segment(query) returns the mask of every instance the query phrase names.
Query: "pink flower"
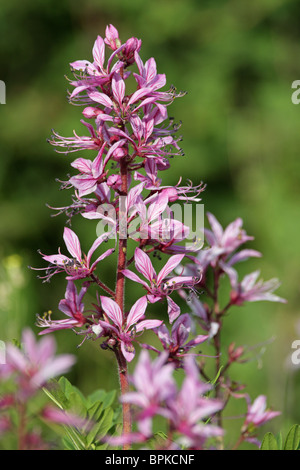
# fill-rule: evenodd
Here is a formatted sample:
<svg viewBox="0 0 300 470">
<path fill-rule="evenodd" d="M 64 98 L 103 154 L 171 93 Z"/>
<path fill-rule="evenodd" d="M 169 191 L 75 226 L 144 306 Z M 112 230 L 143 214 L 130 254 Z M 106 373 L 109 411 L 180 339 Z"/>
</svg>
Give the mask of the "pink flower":
<svg viewBox="0 0 300 470">
<path fill-rule="evenodd" d="M 210 337 L 206 335 L 198 335 L 193 339 L 188 342 L 186 342 L 189 336 L 191 329 L 191 325 L 192 323 L 189 314 L 183 314 L 177 318 L 172 327 L 171 334 L 165 325 L 163 324 L 157 329 L 155 331 L 164 349 L 169 354 L 169 360 L 173 361 L 177 366 L 181 366 L 182 360 L 190 349 L 207 340 Z M 147 348 L 160 353 L 157 349 L 150 346 Z"/>
<path fill-rule="evenodd" d="M 280 412 L 272 411 L 266 408 L 266 396 L 261 395 L 256 398 L 252 404 L 249 397 L 247 396 L 248 409 L 247 412 L 246 419 L 242 428 L 242 432 L 253 432 L 257 427 L 261 426 L 270 420 L 280 415 Z"/>
<path fill-rule="evenodd" d="M 179 442 L 192 449 L 202 449 L 207 439 L 211 437 L 221 436 L 224 432 L 221 428 L 207 423 L 203 424 L 203 419 L 211 416 L 222 409 L 224 405 L 220 400 L 207 398 L 205 394 L 211 389 L 211 385 L 203 383 L 199 379 L 199 370 L 192 356 L 188 355 L 184 361 L 184 367 L 186 375 L 181 388 L 176 395 L 170 398 L 167 402 L 168 417 L 172 423 L 173 429 L 180 434 Z"/>
<path fill-rule="evenodd" d="M 122 312 L 118 304 L 109 297 L 101 296 L 100 298 L 103 311 L 108 318 L 104 321 L 100 320 L 98 324 L 93 326 L 93 331 L 99 336 L 110 334 L 112 338 L 115 338 L 120 344 L 122 353 L 127 361 L 130 362 L 134 358 L 135 352 L 132 342 L 135 339 L 136 333 L 141 333 L 146 329 L 151 329 L 156 328 L 162 324 L 162 321 L 158 320 L 144 320 L 146 308 L 147 308 L 147 300 L 146 296 L 141 297 L 132 307 L 125 320 L 123 320 Z M 111 320 L 112 324 L 107 320 Z"/>
<path fill-rule="evenodd" d="M 257 281 L 260 274 L 259 270 L 245 276 L 241 282 L 238 282 L 238 275 L 235 269 L 224 264 L 222 266 L 223 270 L 228 274 L 232 288 L 231 299 L 232 304 L 241 305 L 246 301 L 250 302 L 259 301 L 269 301 L 286 303 L 286 300 L 272 293 L 280 286 L 280 282 L 275 278 L 265 282 L 262 280 Z"/>
<path fill-rule="evenodd" d="M 59 309 L 70 318 L 55 321 L 51 320 L 50 315 L 48 319 L 44 318 L 38 317 L 38 326 L 46 329 L 39 334 L 41 335 L 64 329 L 72 329 L 76 327 L 81 327 L 87 323 L 87 318 L 83 315 L 84 309 L 84 305 L 82 301 L 83 297 L 87 291 L 87 287 L 83 286 L 78 296 L 76 287 L 73 281 L 68 281 L 65 298 L 60 301 L 59 305 Z"/>
<path fill-rule="evenodd" d="M 169 275 L 180 263 L 185 255 L 175 255 L 170 258 L 158 274 L 156 274 L 149 256 L 144 251 L 139 248 L 136 248 L 134 257 L 136 269 L 147 279 L 148 283 L 144 281 L 138 276 L 130 270 L 126 269 L 123 272 L 126 277 L 143 285 L 143 286 L 148 292 L 147 297 L 150 303 L 156 302 L 166 298 L 168 303 L 168 310 L 169 318 L 171 323 L 179 316 L 180 312 L 179 306 L 168 295 L 178 288 L 193 286 L 195 283 L 195 279 L 190 276 L 179 276 L 169 277 Z"/>
<path fill-rule="evenodd" d="M 23 349 L 21 350 L 17 347 L 11 344 L 7 345 L 6 358 L 6 363 L 5 367 L 9 369 L 10 373 L 16 375 L 16 381 L 18 385 L 18 389 L 17 394 L 20 400 L 25 400 L 31 396 L 39 389 L 44 386 L 49 379 L 67 372 L 75 362 L 75 356 L 67 354 L 55 356 L 56 350 L 55 340 L 51 337 L 46 337 L 36 342 L 33 332 L 29 329 L 25 329 L 22 336 L 22 341 Z"/>
<path fill-rule="evenodd" d="M 176 384 L 173 377 L 174 365 L 170 363 L 166 363 L 167 359 L 167 354 L 163 353 L 156 359 L 152 363 L 148 351 L 142 351 L 137 364 L 135 368 L 134 373 L 130 380 L 136 391 L 129 392 L 122 397 L 122 402 L 130 403 L 141 409 L 138 416 L 139 430 L 146 436 L 151 435 L 151 419 L 156 414 L 164 414 L 163 406 L 166 401 L 171 399 L 176 393 Z"/>
<path fill-rule="evenodd" d="M 88 277 L 92 274 L 99 262 L 114 252 L 114 249 L 108 249 L 91 264 L 91 258 L 94 252 L 102 243 L 108 239 L 108 234 L 104 234 L 97 238 L 90 249 L 87 255 L 82 254 L 80 242 L 77 235 L 69 228 L 65 227 L 63 237 L 67 248 L 72 258 L 62 255 L 59 249 L 59 253 L 55 255 L 42 255 L 43 259 L 49 262 L 50 266 L 47 268 L 38 268 L 41 269 L 46 269 L 46 275 L 44 278 L 47 282 L 55 273 L 64 272 L 67 274 L 66 280 L 71 280 L 80 279 Z"/>
<path fill-rule="evenodd" d="M 100 150 L 103 144 L 103 141 L 101 137 L 99 137 L 92 125 L 82 120 L 80 121 L 86 126 L 91 136 L 79 136 L 75 131 L 73 132 L 74 136 L 72 137 L 63 137 L 53 130 L 52 131 L 53 133 L 51 137 L 48 141 L 51 145 L 58 147 L 66 148 L 66 150 L 57 151 L 58 153 L 62 153 L 66 154 L 77 151 L 86 149 L 91 150 Z"/>
</svg>

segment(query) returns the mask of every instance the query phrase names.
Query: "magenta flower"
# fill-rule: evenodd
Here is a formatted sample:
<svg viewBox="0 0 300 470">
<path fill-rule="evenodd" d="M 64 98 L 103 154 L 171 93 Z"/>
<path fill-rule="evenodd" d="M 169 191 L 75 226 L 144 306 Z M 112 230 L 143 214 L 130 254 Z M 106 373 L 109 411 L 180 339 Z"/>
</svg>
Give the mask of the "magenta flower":
<svg viewBox="0 0 300 470">
<path fill-rule="evenodd" d="M 247 414 L 242 430 L 243 433 L 253 433 L 256 429 L 264 424 L 268 421 L 280 415 L 282 412 L 273 411 L 266 408 L 266 397 L 263 395 L 261 395 L 256 398 L 252 404 L 248 396 L 246 397 L 248 406 Z"/>
<path fill-rule="evenodd" d="M 259 270 L 245 276 L 241 282 L 238 282 L 238 275 L 235 269 L 222 263 L 222 267 L 229 277 L 232 289 L 231 296 L 231 304 L 240 305 L 246 301 L 250 302 L 259 301 L 269 301 L 286 303 L 286 300 L 272 293 L 280 286 L 280 282 L 275 278 L 265 282 L 262 280 L 257 281 L 260 274 Z"/>
<path fill-rule="evenodd" d="M 52 131 L 53 133 L 51 137 L 48 141 L 51 145 L 58 147 L 66 148 L 66 150 L 57 151 L 58 153 L 62 153 L 66 154 L 77 151 L 86 149 L 91 150 L 100 150 L 103 144 L 103 140 L 98 135 L 93 127 L 90 123 L 87 123 L 83 120 L 80 122 L 85 125 L 90 133 L 90 136 L 79 136 L 74 130 L 73 137 L 63 137 L 53 130 Z"/>
<path fill-rule="evenodd" d="M 63 298 L 59 303 L 59 309 L 69 318 L 54 321 L 50 319 L 50 315 L 48 319 L 44 318 L 38 317 L 38 326 L 46 329 L 39 334 L 41 335 L 64 329 L 72 329 L 77 327 L 81 327 L 87 323 L 87 318 L 83 315 L 84 309 L 84 305 L 82 301 L 84 296 L 87 291 L 87 287 L 83 286 L 78 296 L 76 287 L 73 281 L 68 281 L 67 287 L 64 300 Z"/>
<path fill-rule="evenodd" d="M 187 447 L 193 449 L 202 449 L 204 444 L 208 438 L 213 437 L 220 436 L 224 433 L 222 429 L 213 425 L 204 422 L 205 418 L 209 417 L 222 409 L 224 405 L 220 400 L 208 398 L 204 396 L 211 388 L 211 385 L 203 383 L 199 379 L 199 371 L 192 356 L 189 355 L 185 358 L 184 365 L 186 376 L 180 390 L 175 396 L 171 396 L 167 401 L 167 415 L 171 422 L 172 428 L 176 433 L 179 433 L 179 441 Z"/>
<path fill-rule="evenodd" d="M 240 246 L 248 241 L 253 240 L 253 236 L 248 236 L 242 228 L 243 221 L 240 217 L 227 226 L 225 231 L 212 213 L 206 213 L 212 230 L 205 229 L 204 231 L 209 247 L 199 252 L 198 256 L 194 260 L 197 265 L 191 266 L 191 269 L 199 269 L 204 273 L 208 265 L 215 267 L 220 260 L 230 266 L 236 263 L 247 259 L 250 257 L 260 257 L 261 253 L 255 250 L 249 249 L 245 249 L 235 253 L 235 252 Z"/>
<path fill-rule="evenodd" d="M 183 314 L 177 318 L 172 327 L 171 334 L 169 332 L 168 328 L 163 324 L 158 328 L 155 331 L 164 349 L 169 354 L 169 360 L 173 361 L 177 366 L 181 365 L 183 357 L 185 357 L 187 353 L 190 349 L 207 340 L 210 337 L 206 335 L 198 335 L 193 339 L 188 342 L 186 342 L 191 331 L 192 322 L 189 314 Z M 147 348 L 160 353 L 160 351 L 153 347 L 149 346 Z"/>
<path fill-rule="evenodd" d="M 105 144 L 104 145 L 98 154 L 98 155 L 94 161 L 86 159 L 80 158 L 71 163 L 71 166 L 79 170 L 80 174 L 75 176 L 71 177 L 69 181 L 78 191 L 79 198 L 93 192 L 97 189 L 98 182 L 99 184 L 103 175 L 104 168 L 103 161 L 103 152 Z"/>
<path fill-rule="evenodd" d="M 147 306 L 147 300 L 146 296 L 140 298 L 132 307 L 125 320 L 123 320 L 122 312 L 118 304 L 109 297 L 101 296 L 100 298 L 103 311 L 108 318 L 104 320 L 99 320 L 99 323 L 92 327 L 93 332 L 99 337 L 106 335 L 110 335 L 114 339 L 118 341 L 121 347 L 121 350 L 125 358 L 129 362 L 135 357 L 135 350 L 132 343 L 136 337 L 136 333 L 141 333 L 146 329 L 151 329 L 156 328 L 162 324 L 161 320 L 144 319 Z M 111 324 L 108 320 L 109 320 L 113 323 Z"/>
<path fill-rule="evenodd" d="M 16 381 L 18 385 L 18 396 L 20 400 L 24 400 L 33 395 L 39 389 L 45 385 L 48 380 L 56 376 L 66 373 L 72 366 L 75 362 L 75 356 L 67 354 L 55 356 L 56 350 L 55 340 L 51 337 L 46 337 L 37 342 L 31 330 L 27 329 L 23 331 L 22 339 L 23 351 L 11 344 L 7 345 L 6 358 L 6 364 L 4 367 L 9 370 L 10 374 L 16 375 Z"/>
<path fill-rule="evenodd" d="M 207 212 L 207 216 L 211 226 L 211 230 L 205 229 L 205 234 L 208 242 L 211 247 L 215 249 L 216 253 L 220 254 L 227 253 L 225 254 L 231 253 L 236 250 L 239 246 L 249 240 L 253 240 L 253 236 L 248 236 L 244 230 L 242 230 L 242 226 L 243 222 L 241 218 L 236 219 L 236 220 L 227 226 L 224 231 L 222 227 L 213 214 Z"/>
<path fill-rule="evenodd" d="M 59 249 L 59 253 L 55 255 L 42 255 L 43 259 L 49 262 L 50 266 L 47 268 L 38 268 L 41 269 L 46 269 L 46 276 L 42 278 L 48 281 L 55 273 L 64 272 L 67 274 L 66 280 L 74 280 L 89 277 L 93 272 L 99 262 L 114 252 L 114 249 L 108 249 L 91 264 L 91 258 L 94 252 L 102 243 L 108 239 L 108 234 L 104 234 L 97 238 L 90 249 L 87 255 L 82 254 L 80 242 L 78 236 L 69 228 L 65 227 L 63 237 L 67 248 L 72 258 L 62 255 Z"/>
<path fill-rule="evenodd" d="M 146 437 L 151 436 L 152 418 L 157 414 L 165 415 L 164 405 L 166 401 L 171 399 L 176 393 L 176 386 L 173 376 L 174 366 L 170 363 L 166 363 L 167 359 L 167 354 L 162 353 L 159 357 L 152 362 L 148 351 L 142 351 L 141 353 L 133 375 L 131 381 L 136 391 L 126 393 L 121 399 L 122 402 L 126 402 L 141 408 L 137 417 L 139 431 Z"/>
<path fill-rule="evenodd" d="M 143 285 L 143 287 L 148 291 L 147 298 L 151 304 L 166 298 L 168 303 L 168 310 L 169 318 L 171 323 L 179 316 L 180 312 L 179 306 L 168 295 L 178 288 L 193 286 L 195 283 L 195 279 L 190 276 L 179 276 L 169 277 L 169 275 L 180 263 L 185 255 L 173 255 L 157 275 L 149 256 L 144 251 L 139 248 L 136 248 L 134 257 L 136 269 L 147 279 L 148 283 L 144 281 L 138 276 L 130 270 L 126 269 L 123 272 L 126 277 Z"/>
</svg>

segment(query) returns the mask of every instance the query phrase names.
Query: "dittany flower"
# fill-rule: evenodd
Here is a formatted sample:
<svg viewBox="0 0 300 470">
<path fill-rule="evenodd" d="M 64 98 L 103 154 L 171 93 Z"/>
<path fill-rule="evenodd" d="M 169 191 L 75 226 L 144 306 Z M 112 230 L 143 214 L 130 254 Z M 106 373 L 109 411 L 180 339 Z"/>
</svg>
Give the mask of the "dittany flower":
<svg viewBox="0 0 300 470">
<path fill-rule="evenodd" d="M 180 307 L 171 299 L 170 294 L 175 290 L 184 287 L 188 287 L 195 284 L 195 279 L 191 276 L 179 276 L 169 277 L 169 275 L 179 264 L 185 255 L 177 255 L 171 256 L 165 265 L 158 274 L 155 271 L 149 256 L 144 251 L 139 248 L 136 248 L 134 257 L 136 269 L 145 277 L 148 282 L 143 280 L 133 272 L 128 269 L 123 270 L 123 274 L 128 278 L 143 285 L 143 287 L 148 291 L 147 298 L 151 304 L 166 298 L 168 303 L 168 310 L 169 318 L 171 323 L 180 315 Z"/>
<path fill-rule="evenodd" d="M 250 397 L 246 394 L 247 407 L 247 411 L 246 418 L 243 425 L 241 429 L 241 433 L 244 440 L 249 442 L 255 445 L 260 446 L 260 441 L 257 439 L 256 434 L 259 427 L 263 425 L 270 420 L 280 415 L 281 412 L 271 410 L 266 407 L 266 396 L 262 395 L 258 396 L 252 403 Z"/>
<path fill-rule="evenodd" d="M 38 316 L 38 326 L 46 329 L 39 333 L 41 335 L 55 331 L 65 329 L 72 329 L 77 327 L 81 327 L 87 322 L 87 318 L 83 315 L 84 309 L 84 305 L 82 301 L 84 296 L 87 291 L 87 287 L 83 286 L 79 294 L 73 281 L 68 281 L 68 282 L 65 294 L 65 298 L 60 301 L 58 307 L 68 318 L 60 320 L 52 320 L 49 314 L 49 318 Z"/>
<path fill-rule="evenodd" d="M 186 375 L 181 388 L 175 396 L 171 396 L 167 402 L 167 415 L 170 420 L 172 427 L 179 435 L 179 441 L 189 448 L 194 449 L 202 449 L 204 444 L 208 438 L 222 435 L 223 431 L 221 428 L 204 422 L 205 418 L 211 416 L 222 409 L 224 405 L 220 400 L 205 397 L 204 394 L 211 389 L 211 385 L 204 383 L 199 380 L 199 371 L 194 359 L 191 355 L 187 355 L 184 361 L 184 368 Z"/>
<path fill-rule="evenodd" d="M 56 356 L 56 344 L 52 336 L 42 338 L 39 342 L 36 341 L 33 332 L 28 328 L 24 330 L 22 337 L 22 350 L 12 344 L 8 344 L 6 352 L 6 364 L 0 367 L 4 367 L 9 373 L 15 377 L 15 380 L 18 385 L 18 389 L 17 394 L 20 400 L 24 400 L 33 395 L 39 389 L 45 385 L 48 380 L 56 376 L 66 373 L 72 366 L 75 362 L 75 356 L 67 354 Z"/>
<path fill-rule="evenodd" d="M 224 271 L 228 274 L 232 289 L 231 294 L 231 304 L 240 305 L 247 301 L 247 302 L 262 301 L 269 301 L 286 303 L 286 300 L 273 293 L 280 285 L 280 282 L 274 278 L 268 281 L 258 280 L 260 273 L 259 269 L 245 276 L 241 282 L 238 281 L 238 273 L 234 268 L 227 266 L 225 263 L 221 265 Z"/>
<path fill-rule="evenodd" d="M 132 307 L 124 320 L 123 318 L 122 311 L 117 303 L 109 297 L 101 296 L 100 298 L 103 311 L 107 320 L 99 320 L 99 323 L 94 325 L 92 328 L 93 332 L 99 337 L 106 335 L 110 335 L 111 337 L 119 342 L 123 355 L 128 362 L 132 361 L 135 355 L 135 350 L 132 343 L 135 339 L 137 333 L 141 333 L 145 330 L 159 327 L 162 323 L 162 320 L 148 319 L 150 320 L 144 319 L 147 306 L 147 300 L 146 296 L 141 297 Z M 109 319 L 112 323 L 108 322 Z"/>
<path fill-rule="evenodd" d="M 179 367 L 182 363 L 183 359 L 187 354 L 189 350 L 207 340 L 210 336 L 206 335 L 198 335 L 193 339 L 187 342 L 191 330 L 192 322 L 189 314 L 184 314 L 179 316 L 172 326 L 171 334 L 165 324 L 163 324 L 158 328 L 155 331 L 164 349 L 169 354 L 169 360 L 173 361 Z M 149 346 L 147 348 L 156 351 L 154 352 L 161 353 L 156 348 Z"/>
<path fill-rule="evenodd" d="M 35 269 L 39 269 L 46 270 L 46 276 L 41 278 L 48 282 L 52 276 L 57 273 L 64 272 L 67 274 L 66 280 L 75 280 L 89 277 L 93 272 L 99 262 L 114 252 L 114 249 L 108 249 L 91 264 L 91 258 L 94 252 L 102 243 L 108 239 L 108 234 L 103 234 L 95 240 L 87 255 L 84 255 L 81 250 L 80 242 L 78 237 L 72 230 L 65 226 L 63 237 L 67 248 L 71 256 L 71 258 L 64 255 L 60 251 L 55 255 L 42 255 L 43 259 L 49 262 L 50 266 L 47 268 L 32 268 Z"/>
</svg>

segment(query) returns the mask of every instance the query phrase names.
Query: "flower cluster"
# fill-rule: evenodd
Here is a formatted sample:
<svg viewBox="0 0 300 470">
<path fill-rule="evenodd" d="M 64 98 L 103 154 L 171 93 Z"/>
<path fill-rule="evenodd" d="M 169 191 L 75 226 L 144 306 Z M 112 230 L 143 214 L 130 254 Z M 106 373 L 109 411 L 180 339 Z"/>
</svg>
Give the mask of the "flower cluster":
<svg viewBox="0 0 300 470">
<path fill-rule="evenodd" d="M 170 169 L 173 156 L 183 157 L 178 131 L 180 127 L 168 115 L 168 107 L 176 98 L 184 95 L 172 86 L 165 90 L 166 75 L 158 73 L 154 57 L 143 62 L 140 55 L 141 41 L 135 37 L 122 42 L 115 27 L 109 24 L 104 38 L 98 36 L 92 50 L 93 60 L 78 60 L 70 63 L 73 76 L 69 85 L 74 88 L 69 94 L 70 103 L 82 107 L 84 136 L 76 132 L 70 137 L 64 137 L 54 131 L 49 142 L 60 152 L 66 154 L 82 151 L 90 153 L 70 163 L 75 173 L 62 182 L 62 188 L 73 189 L 72 204 L 57 209 L 58 213 L 66 213 L 69 224 L 77 214 L 89 221 L 97 221 L 97 235 L 87 254 L 83 253 L 78 235 L 69 227 L 65 227 L 63 237 L 69 256 L 62 254 L 60 250 L 54 255 L 41 254 L 48 267 L 36 268 L 46 272 L 40 277 L 47 282 L 56 274 L 63 274 L 67 282 L 65 298 L 59 302 L 59 308 L 67 317 L 56 321 L 49 316 L 38 317 L 38 325 L 43 329 L 41 334 L 68 329 L 75 331 L 86 339 L 100 340 L 102 349 L 113 351 L 118 362 L 123 408 L 123 434 L 120 441 L 126 447 L 132 442 L 143 442 L 153 435 L 153 416 L 160 415 L 168 420 L 171 439 L 192 449 L 204 448 L 209 437 L 223 437 L 222 414 L 229 398 L 238 395 L 238 386 L 229 379 L 228 370 L 233 362 L 243 362 L 244 348 L 229 345 L 227 362 L 221 361 L 220 333 L 225 315 L 231 306 L 261 300 L 285 302 L 272 292 L 279 286 L 278 280 L 258 281 L 259 271 L 254 271 L 239 282 L 236 264 L 249 258 L 262 256 L 256 250 L 240 247 L 254 238 L 247 235 L 240 217 L 224 230 L 213 214 L 207 214 L 211 229 L 204 229 L 207 246 L 202 249 L 202 242 L 196 239 L 188 243 L 192 228 L 177 217 L 171 203 L 195 204 L 201 201 L 200 196 L 205 187 L 202 182 L 181 184 L 181 180 L 173 186 L 163 186 L 160 172 Z M 215 378 L 207 376 L 202 359 L 197 365 L 196 358 L 201 355 L 196 346 L 206 342 L 214 346 Z M 135 342 L 145 349 L 153 351 L 159 355 L 152 364 L 147 350 L 142 352 L 132 379 L 136 392 L 129 392 L 127 366 L 136 355 Z M 101 274 L 100 265 L 105 259 L 114 264 L 116 251 L 116 284 L 111 288 Z M 241 435 L 251 439 L 249 423 L 261 424 L 276 415 L 262 413 L 263 419 L 252 419 L 255 410 L 250 408 Z M 144 330 L 153 330 L 162 345 L 162 351 L 152 344 L 138 342 Z M 219 295 L 220 282 L 226 275 L 230 285 L 229 301 L 221 306 Z M 101 290 L 92 305 L 86 308 L 83 299 L 92 285 Z M 139 297 L 127 309 L 125 293 L 125 279 Z M 132 434 L 130 405 L 140 408 L 137 414 L 138 432 Z M 178 367 L 186 374 L 182 386 L 179 390 L 172 373 Z M 164 312 L 157 318 L 153 318 L 156 305 L 160 303 Z M 184 313 L 179 302 L 186 301 Z M 195 331 L 200 326 L 204 334 Z"/>
<path fill-rule="evenodd" d="M 5 433 L 18 435 L 18 450 L 41 450 L 49 447 L 42 437 L 35 429 L 31 429 L 30 420 L 38 418 L 49 422 L 74 426 L 83 425 L 83 419 L 50 405 L 43 405 L 41 409 L 35 411 L 34 415 L 30 417 L 29 411 L 29 404 L 35 399 L 37 395 L 47 384 L 50 379 L 68 372 L 75 362 L 75 357 L 69 354 L 57 355 L 55 342 L 52 337 L 47 337 L 37 342 L 32 331 L 26 328 L 22 336 L 22 349 L 13 344 L 8 344 L 6 350 L 5 364 L 0 364 L 0 380 L 1 388 L 5 389 L 6 384 L 14 383 L 14 389 L 7 387 L 7 392 L 0 396 L 0 436 Z M 12 410 L 17 411 L 19 415 L 19 420 L 16 431 Z"/>
<path fill-rule="evenodd" d="M 208 438 L 222 435 L 224 430 L 214 425 L 206 423 L 207 419 L 218 412 L 224 406 L 220 400 L 210 398 L 206 395 L 212 388 L 212 386 L 200 380 L 197 366 L 192 356 L 187 356 L 184 361 L 184 368 L 185 376 L 182 386 L 178 388 L 174 375 L 175 365 L 167 361 L 168 355 L 163 352 L 153 363 L 147 351 L 143 351 L 140 357 L 131 380 L 135 390 L 124 395 L 121 400 L 136 407 L 136 419 L 139 431 L 119 438 L 108 439 L 111 444 L 118 444 L 126 442 L 144 442 L 153 437 L 153 419 L 157 416 L 162 416 L 167 419 L 169 428 L 167 434 L 168 438 L 165 445 L 169 448 L 179 444 L 191 449 L 202 449 Z"/>
</svg>

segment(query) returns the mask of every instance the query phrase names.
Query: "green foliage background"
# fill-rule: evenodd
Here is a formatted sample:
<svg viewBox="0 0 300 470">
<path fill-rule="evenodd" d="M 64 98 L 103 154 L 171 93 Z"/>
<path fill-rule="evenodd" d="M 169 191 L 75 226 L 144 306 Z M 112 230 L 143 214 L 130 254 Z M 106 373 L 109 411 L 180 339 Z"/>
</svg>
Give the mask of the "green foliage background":
<svg viewBox="0 0 300 470">
<path fill-rule="evenodd" d="M 195 184 L 202 180 L 208 185 L 203 197 L 206 211 L 213 212 L 224 226 L 240 215 L 248 233 L 256 237 L 250 246 L 263 252 L 263 259 L 246 262 L 240 269 L 244 274 L 260 268 L 263 279 L 278 277 L 283 281 L 279 294 L 288 299 L 288 304 L 253 303 L 233 310 L 226 323 L 224 342 L 254 346 L 272 338 L 260 360 L 234 368 L 237 380 L 248 383 L 248 390 L 253 398 L 262 393 L 267 395 L 269 404 L 282 411 L 282 417 L 271 423 L 268 429 L 286 431 L 291 424 L 300 422 L 298 402 L 300 372 L 290 367 L 291 344 L 299 335 L 299 282 L 300 278 L 299 247 L 300 107 L 291 103 L 292 82 L 300 78 L 300 3 L 296 0 L 184 0 L 127 0 L 12 0 L 0 4 L 0 79 L 6 83 L 7 102 L 0 109 L 0 340 L 19 338 L 21 329 L 26 325 L 34 327 L 35 315 L 51 309 L 56 315 L 58 302 L 63 295 L 65 285 L 59 277 L 44 285 L 26 265 L 42 266 L 37 249 L 54 254 L 59 246 L 63 247 L 62 234 L 65 221 L 64 216 L 53 218 L 45 203 L 55 206 L 67 205 L 71 194 L 60 190 L 55 178 L 65 179 L 71 158 L 56 154 L 46 142 L 53 126 L 61 135 L 71 135 L 73 129 L 84 134 L 79 108 L 69 106 L 66 97 L 68 64 L 76 59 L 91 58 L 91 50 L 97 34 L 103 35 L 107 24 L 113 23 L 123 39 L 133 36 L 143 39 L 142 58 L 156 57 L 159 72 L 167 74 L 167 84 L 189 92 L 184 98 L 176 100 L 169 112 L 183 122 L 182 131 L 185 157 L 174 159 L 171 170 L 163 175 L 165 184 L 176 184 L 180 176 L 192 179 Z M 107 390 L 118 385 L 113 359 L 94 343 L 85 343 L 78 351 L 78 362 L 69 378 L 87 394 L 99 387 Z M 95 228 L 78 218 L 73 226 L 87 250 L 95 235 Z M 59 332 L 56 336 L 60 352 L 74 351 L 81 340 L 70 332 Z M 114 275 L 114 266 L 106 263 L 104 274 L 110 280 Z M 230 430 L 239 424 L 238 420 L 230 420 Z M 246 411 L 241 403 L 240 413 Z"/>
</svg>

